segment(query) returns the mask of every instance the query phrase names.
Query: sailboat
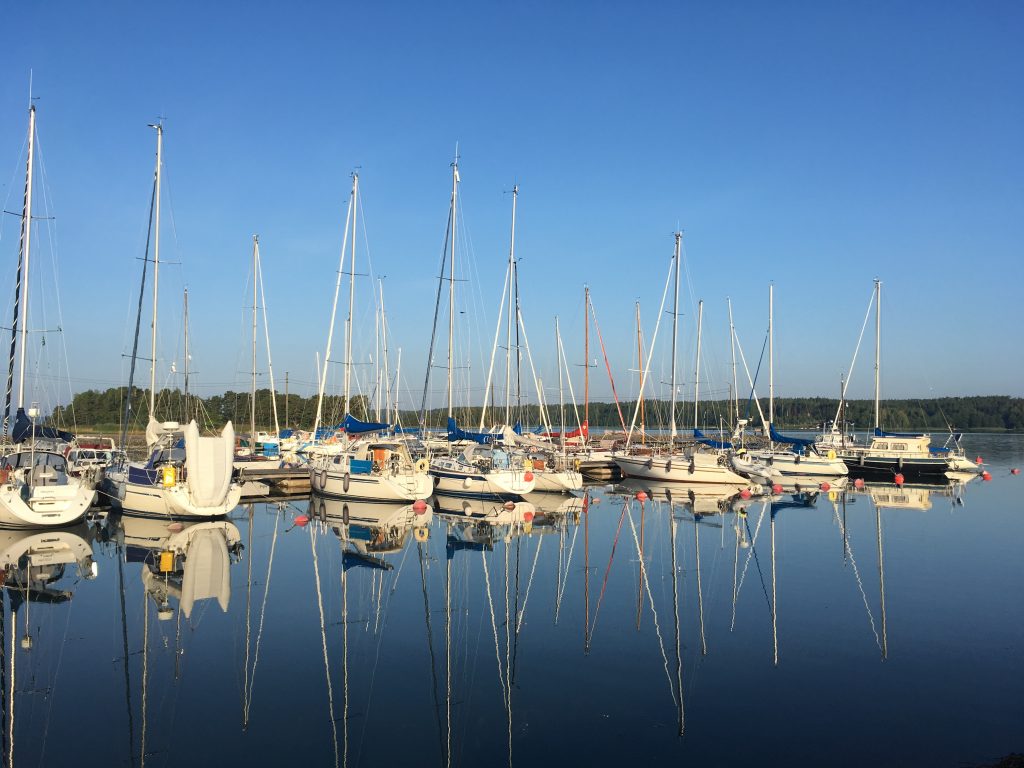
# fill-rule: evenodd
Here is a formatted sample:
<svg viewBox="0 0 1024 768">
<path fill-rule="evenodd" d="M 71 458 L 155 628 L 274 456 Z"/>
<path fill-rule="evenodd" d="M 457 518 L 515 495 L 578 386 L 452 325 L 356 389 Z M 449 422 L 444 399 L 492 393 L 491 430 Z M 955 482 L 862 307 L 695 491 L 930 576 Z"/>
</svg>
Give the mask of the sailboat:
<svg viewBox="0 0 1024 768">
<path fill-rule="evenodd" d="M 837 455 L 834 449 L 830 448 L 820 453 L 816 449 L 814 440 L 782 435 L 775 430 L 774 419 L 774 397 L 773 306 L 774 286 L 769 284 L 769 313 L 768 336 L 769 360 L 769 410 L 767 429 L 770 441 L 767 449 L 740 456 L 733 456 L 733 467 L 745 474 L 769 477 L 772 482 L 780 482 L 793 476 L 837 478 L 848 474 L 847 466 Z M 791 446 L 790 450 L 776 450 L 775 443 Z"/>
<path fill-rule="evenodd" d="M 623 476 L 648 480 L 693 483 L 731 484 L 741 488 L 747 486 L 748 480 L 730 469 L 727 449 L 731 448 L 730 444 L 708 438 L 698 428 L 700 345 L 703 301 L 699 305 L 697 341 L 697 375 L 695 379 L 694 418 L 693 433 L 697 443 L 687 451 L 677 449 L 675 443 L 677 435 L 676 412 L 676 355 L 678 331 L 678 303 L 682 232 L 676 232 L 673 264 L 675 288 L 672 315 L 672 352 L 671 369 L 670 444 L 664 452 L 657 453 L 655 449 L 630 450 L 613 456 Z M 643 384 L 648 377 L 645 371 L 638 399 L 638 407 L 643 395 Z M 703 451 L 702 447 L 709 447 L 713 451 Z"/>
<path fill-rule="evenodd" d="M 174 421 L 160 423 L 155 418 L 160 226 L 160 186 L 162 159 L 162 124 L 156 124 L 157 150 L 154 184 L 154 207 L 155 211 L 149 409 L 146 440 L 149 457 L 146 462 L 122 462 L 106 471 L 106 481 L 112 504 L 132 514 L 178 517 L 214 517 L 227 515 L 239 503 L 241 488 L 233 479 L 234 430 L 229 420 L 219 436 L 201 436 L 195 419 L 183 428 Z"/>
<path fill-rule="evenodd" d="M 455 292 L 455 267 L 458 189 L 460 180 L 457 155 L 453 163 L 449 240 L 451 250 L 446 253 L 449 268 L 448 313 L 447 390 L 448 437 L 451 455 L 435 457 L 429 461 L 429 471 L 434 478 L 435 492 L 452 496 L 475 497 L 508 500 L 517 500 L 535 489 L 535 481 L 531 463 L 527 466 L 522 456 L 496 445 L 495 433 L 473 433 L 458 429 L 454 416 L 453 401 Z M 429 383 L 430 360 L 428 360 L 427 380 L 425 384 L 421 420 L 425 420 L 427 387 Z M 433 353 L 433 338 L 429 349 L 431 358 Z"/>
<path fill-rule="evenodd" d="M 931 435 L 924 433 L 893 433 L 882 431 L 880 415 L 880 361 L 881 327 L 880 315 L 881 281 L 876 278 L 874 295 L 876 318 L 875 372 L 874 399 L 874 431 L 869 445 L 858 445 L 850 441 L 834 420 L 831 432 L 819 435 L 816 445 L 819 451 L 832 451 L 845 462 L 851 474 L 889 478 L 901 473 L 907 480 L 920 477 L 942 476 L 951 468 L 945 451 L 931 450 Z"/>
<path fill-rule="evenodd" d="M 15 343 L 19 346 L 19 393 L 16 417 L 9 436 L 13 446 L 0 461 L 0 527 L 19 528 L 66 526 L 81 520 L 96 497 L 92 484 L 85 479 L 71 475 L 61 448 L 73 439 L 72 434 L 38 424 L 39 411 L 35 404 L 25 409 L 26 389 L 29 277 L 31 248 L 35 123 L 35 105 L 29 107 L 29 123 L 26 177 L 22 218 L 17 287 L 12 328 L 4 420 L 5 434 L 8 425 L 13 383 Z"/>
<path fill-rule="evenodd" d="M 427 473 L 427 460 L 414 461 L 404 440 L 384 434 L 390 430 L 390 424 L 379 422 L 362 422 L 352 415 L 351 379 L 353 363 L 352 352 L 355 288 L 356 222 L 358 210 L 359 174 L 354 172 L 337 277 L 323 368 L 320 379 L 314 436 L 319 430 L 339 292 L 351 222 L 351 250 L 349 264 L 349 302 L 345 344 L 344 377 L 344 404 L 346 415 L 342 426 L 344 430 L 342 441 L 330 446 L 316 446 L 306 451 L 314 456 L 310 464 L 310 480 L 313 491 L 343 499 L 396 502 L 423 500 L 431 496 L 433 481 Z"/>
</svg>

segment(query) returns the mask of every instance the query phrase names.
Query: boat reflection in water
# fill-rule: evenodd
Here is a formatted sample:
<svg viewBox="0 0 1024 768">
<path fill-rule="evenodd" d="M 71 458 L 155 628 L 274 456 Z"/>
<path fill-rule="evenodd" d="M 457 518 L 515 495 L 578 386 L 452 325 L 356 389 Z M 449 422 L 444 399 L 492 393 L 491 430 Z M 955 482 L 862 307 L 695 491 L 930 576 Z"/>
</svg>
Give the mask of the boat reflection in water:
<svg viewBox="0 0 1024 768">
<path fill-rule="evenodd" d="M 49 624 L 66 621 L 67 609 L 56 609 L 71 600 L 75 586 L 82 580 L 92 581 L 99 573 L 92 551 L 93 529 L 84 523 L 70 528 L 33 530 L 0 530 L 0 648 L 5 649 L 0 691 L 4 750 L 0 762 L 7 767 L 15 765 L 16 714 L 27 708 L 28 725 L 32 725 L 36 714 L 32 702 L 42 690 L 50 699 L 56 687 L 56 671 L 50 678 L 53 660 L 60 656 L 61 648 L 46 646 L 47 636 L 61 642 L 61 633 Z M 39 752 L 38 739 L 29 738 L 25 740 L 25 765 L 34 764 Z M 36 638 L 33 631 L 43 639 L 45 646 L 33 652 Z M 19 628 L 19 615 L 25 620 Z M 21 629 L 20 642 L 14 642 Z"/>
<path fill-rule="evenodd" d="M 175 599 L 185 618 L 190 618 L 196 602 L 215 598 L 222 611 L 227 612 L 230 599 L 230 564 L 241 557 L 240 533 L 235 524 L 227 520 L 200 522 L 169 522 L 165 520 L 124 515 L 116 518 L 118 529 L 115 533 L 123 549 L 125 563 L 142 563 L 141 576 L 146 593 L 157 606 L 159 619 L 168 620 L 175 614 L 170 599 Z"/>
<path fill-rule="evenodd" d="M 434 513 L 430 505 L 423 503 L 400 504 L 354 501 L 325 496 L 314 493 L 309 501 L 309 517 L 328 526 L 346 547 L 342 550 L 345 569 L 361 565 L 390 570 L 393 566 L 381 556 L 403 552 L 411 531 L 417 541 L 423 542 L 429 538 L 429 527 Z"/>
</svg>

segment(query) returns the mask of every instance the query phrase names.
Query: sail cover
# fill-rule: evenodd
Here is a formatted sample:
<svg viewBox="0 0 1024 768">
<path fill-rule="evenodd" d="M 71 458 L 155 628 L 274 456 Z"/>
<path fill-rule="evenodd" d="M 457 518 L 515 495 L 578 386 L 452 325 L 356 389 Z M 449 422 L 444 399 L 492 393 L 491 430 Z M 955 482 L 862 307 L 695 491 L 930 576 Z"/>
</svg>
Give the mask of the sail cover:
<svg viewBox="0 0 1024 768">
<path fill-rule="evenodd" d="M 457 427 L 457 421 L 449 416 L 447 424 L 448 440 L 452 442 L 463 440 L 469 440 L 483 445 L 495 443 L 501 436 L 500 434 L 471 432 L 466 431 Z"/>
<path fill-rule="evenodd" d="M 730 449 L 733 447 L 732 442 L 715 440 L 707 437 L 700 430 L 695 428 L 693 431 L 694 437 L 701 444 L 718 449 Z"/>
<path fill-rule="evenodd" d="M 14 424 L 11 433 L 13 443 L 21 443 L 30 437 L 41 439 L 59 440 L 70 443 L 74 437 L 71 433 L 54 428 L 32 423 L 26 414 L 23 408 L 18 408 Z"/>
<path fill-rule="evenodd" d="M 886 432 L 881 429 L 876 427 L 874 431 L 874 436 L 885 438 L 919 438 L 927 436 L 922 433 L 908 433 Z"/>
<path fill-rule="evenodd" d="M 350 434 L 360 434 L 368 432 L 380 432 L 390 429 L 390 425 L 385 423 L 362 422 L 349 414 L 345 418 L 342 424 L 342 428 Z"/>
<path fill-rule="evenodd" d="M 184 430 L 187 482 L 193 504 L 197 507 L 215 507 L 223 504 L 230 485 L 233 469 L 234 434 L 233 425 L 229 420 L 219 437 L 200 437 L 197 424 L 193 419 Z"/>
<path fill-rule="evenodd" d="M 814 439 L 805 439 L 786 436 L 781 434 L 776 431 L 773 424 L 769 424 L 769 431 L 770 437 L 773 442 L 787 444 L 803 448 L 813 445 Z"/>
</svg>

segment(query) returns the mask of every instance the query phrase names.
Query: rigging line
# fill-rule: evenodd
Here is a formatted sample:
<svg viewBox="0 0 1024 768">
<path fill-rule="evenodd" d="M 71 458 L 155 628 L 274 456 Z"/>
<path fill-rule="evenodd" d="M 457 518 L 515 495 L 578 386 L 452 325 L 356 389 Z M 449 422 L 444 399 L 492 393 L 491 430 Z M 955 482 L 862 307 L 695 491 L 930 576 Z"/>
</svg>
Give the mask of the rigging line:
<svg viewBox="0 0 1024 768">
<path fill-rule="evenodd" d="M 131 405 L 141 324 L 141 317 L 146 285 L 146 277 L 153 226 L 154 207 L 156 194 L 156 174 L 154 180 L 151 196 L 149 218 L 143 262 L 143 269 L 138 302 L 127 391 L 124 414 L 119 444 L 123 448 L 125 447 L 129 422 L 131 415 Z"/>
<path fill-rule="evenodd" d="M 643 398 L 645 386 L 649 378 L 650 366 L 654 356 L 655 344 L 665 310 L 665 304 L 673 272 L 671 268 L 667 272 L 664 290 L 652 339 L 649 344 L 648 357 L 644 370 L 640 372 L 640 385 L 634 412 L 627 435 L 626 444 L 630 444 Z M 677 322 L 677 317 L 673 317 L 674 322 Z M 672 261 L 674 265 L 675 260 L 674 255 Z"/>
<path fill-rule="evenodd" d="M 45 753 L 48 742 L 48 735 L 52 712 L 56 694 L 57 682 L 60 678 L 60 672 L 65 650 L 68 646 L 68 637 L 70 625 L 71 605 L 69 605 L 66 613 L 65 626 L 58 653 L 56 667 L 54 672 L 53 683 L 49 686 L 48 695 L 48 706 L 41 742 L 39 765 L 45 765 Z"/>
<path fill-rule="evenodd" d="M 334 714 L 334 706 L 333 691 L 329 669 L 329 662 L 327 649 L 326 632 L 321 583 L 319 575 L 318 560 L 315 544 L 314 526 L 309 526 L 311 550 L 313 563 L 320 623 L 323 655 L 328 694 L 329 717 L 331 724 L 332 738 L 335 757 L 335 768 L 339 765 L 337 730 L 336 720 Z"/>
<path fill-rule="evenodd" d="M 593 315 L 595 328 L 597 332 L 603 356 L 618 414 L 623 431 L 627 431 L 621 407 L 615 386 L 614 380 L 599 325 L 597 320 L 595 307 L 591 301 L 590 306 L 591 314 Z"/>
<path fill-rule="evenodd" d="M 748 551 L 737 589 L 737 595 L 741 591 L 745 578 L 749 564 L 755 553 L 756 541 L 765 513 L 765 508 L 762 504 L 762 509 L 753 533 L 751 537 L 750 547 Z M 748 535 L 750 534 L 749 519 L 745 519 L 744 522 Z"/>
<path fill-rule="evenodd" d="M 641 578 L 641 582 L 647 594 L 652 611 L 654 624 L 660 650 L 663 660 L 663 665 L 670 688 L 670 692 L 675 706 L 679 706 L 679 702 L 677 698 L 675 688 L 669 668 L 669 664 L 662 636 L 657 612 L 650 587 L 649 580 L 646 569 L 642 569 Z M 634 540 L 638 553 L 640 552 L 640 547 L 631 513 L 628 516 Z"/>
<path fill-rule="evenodd" d="M 670 503 L 670 514 L 669 518 L 673 586 L 673 598 L 676 662 L 676 678 L 678 694 L 679 716 L 679 735 L 682 736 L 684 732 L 683 685 L 682 675 L 683 671 L 681 652 L 678 581 L 678 571 L 676 555 L 677 551 L 676 543 L 677 521 Z"/>
<path fill-rule="evenodd" d="M 562 598 L 564 594 L 570 568 L 574 547 L 580 526 L 578 524 L 574 527 L 574 531 L 562 579 L 561 587 L 556 604 L 555 622 L 557 625 Z"/>
<path fill-rule="evenodd" d="M 528 599 L 530 592 L 542 544 L 544 539 L 542 537 L 538 539 L 534 558 L 529 577 L 522 608 L 519 613 L 517 620 L 516 631 L 518 635 L 522 622 L 524 617 Z"/>
<path fill-rule="evenodd" d="M 495 656 L 498 668 L 499 682 L 501 686 L 503 701 L 503 705 L 507 706 L 508 696 L 502 666 L 499 649 L 499 644 L 493 600 L 492 599 L 488 566 L 485 552 L 481 549 L 481 554 L 485 579 L 485 587 L 490 613 L 490 617 L 495 646 Z"/>
<path fill-rule="evenodd" d="M 840 402 L 833 423 L 835 425 L 841 415 L 843 403 L 846 401 L 846 392 L 851 379 L 856 361 L 866 328 L 870 319 L 871 312 L 875 299 L 875 291 L 873 287 L 858 340 L 845 381 L 842 388 Z"/>
<path fill-rule="evenodd" d="M 257 636 L 252 671 L 249 681 L 249 692 L 247 706 L 247 710 L 251 705 L 253 694 L 254 677 L 258 660 L 268 595 L 275 549 L 278 536 L 280 517 L 280 509 L 275 516 L 275 524 L 268 561 L 265 589 L 261 607 L 260 623 L 257 632 Z"/>
<path fill-rule="evenodd" d="M 440 310 L 442 289 L 444 281 L 444 272 L 447 261 L 449 234 L 452 228 L 452 220 L 453 210 L 450 205 L 443 247 L 433 319 L 431 338 L 428 350 L 428 357 L 423 392 L 420 409 L 420 429 L 426 429 L 426 407 L 437 334 L 437 323 Z"/>
<path fill-rule="evenodd" d="M 609 559 L 602 582 L 602 585 L 595 611 L 594 618 L 589 630 L 591 638 L 595 629 L 599 612 L 605 592 L 612 562 L 615 552 L 627 508 L 631 505 L 629 500 L 624 503 L 620 516 Z"/>
<path fill-rule="evenodd" d="M 772 601 L 768 594 L 763 572 L 761 568 L 756 549 L 756 545 L 752 542 L 751 547 L 751 553 L 754 559 L 762 587 L 763 592 L 766 598 L 766 602 L 768 605 L 770 613 L 772 608 Z M 762 511 L 762 517 L 758 522 L 758 529 L 764 514 Z M 748 523 L 748 534 L 749 532 L 749 521 Z"/>
<path fill-rule="evenodd" d="M 422 542 L 417 542 L 417 546 L 420 569 L 422 593 L 424 605 L 425 623 L 427 634 L 428 653 L 430 657 L 432 682 L 432 693 L 434 701 L 434 707 L 438 728 L 439 750 L 443 758 L 445 751 L 440 715 L 440 703 L 438 697 L 438 683 L 429 606 L 429 598 L 426 583 L 426 577 Z"/>
<path fill-rule="evenodd" d="M 846 529 L 838 513 L 838 508 L 833 504 L 834 515 L 839 526 L 840 533 L 843 537 L 844 544 L 844 548 L 853 568 L 855 579 L 868 615 L 870 626 L 875 638 L 877 647 L 881 650 L 881 641 L 876 628 L 873 615 L 862 582 L 856 562 L 853 555 Z"/>
</svg>

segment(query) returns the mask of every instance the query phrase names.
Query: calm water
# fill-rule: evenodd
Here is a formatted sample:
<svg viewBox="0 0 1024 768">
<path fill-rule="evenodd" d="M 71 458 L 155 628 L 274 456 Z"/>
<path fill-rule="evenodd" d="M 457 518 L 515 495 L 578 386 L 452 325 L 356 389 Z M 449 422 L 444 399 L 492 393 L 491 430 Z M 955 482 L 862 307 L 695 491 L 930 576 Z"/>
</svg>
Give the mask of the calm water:
<svg viewBox="0 0 1024 768">
<path fill-rule="evenodd" d="M 597 487 L 592 500 L 534 499 L 536 517 L 526 525 L 525 506 L 482 523 L 437 508 L 425 515 L 350 507 L 347 527 L 341 504 L 293 500 L 238 508 L 229 525 L 171 531 L 161 523 L 125 519 L 78 532 L 63 544 L 88 574 L 91 545 L 99 575 L 84 579 L 76 565 L 36 565 L 26 586 L 24 534 L 8 534 L 2 544 L 12 556 L 3 613 L 4 765 L 391 765 L 684 764 L 966 765 L 1024 750 L 1024 557 L 1024 476 L 1010 476 L 1009 467 L 1024 466 L 1024 436 L 969 436 L 966 444 L 990 463 L 993 481 L 946 489 L 784 495 L 774 506 L 756 499 L 739 503 L 701 496 L 672 505 L 662 497 L 642 504 Z M 380 534 L 359 523 L 371 513 L 393 530 Z M 310 525 L 294 526 L 295 516 L 311 513 Z M 176 546 L 183 558 L 158 553 Z"/>
</svg>

